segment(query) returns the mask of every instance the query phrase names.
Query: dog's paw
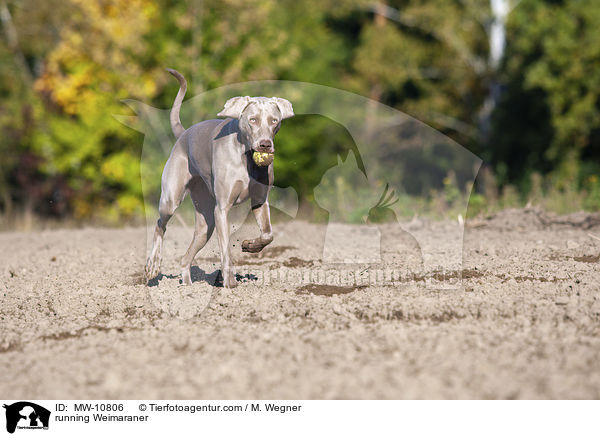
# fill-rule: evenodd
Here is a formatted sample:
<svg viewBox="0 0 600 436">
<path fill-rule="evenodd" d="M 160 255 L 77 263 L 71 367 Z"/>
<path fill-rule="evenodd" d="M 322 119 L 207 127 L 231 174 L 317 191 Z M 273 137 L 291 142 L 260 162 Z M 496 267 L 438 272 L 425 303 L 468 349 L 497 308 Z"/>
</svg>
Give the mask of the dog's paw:
<svg viewBox="0 0 600 436">
<path fill-rule="evenodd" d="M 242 252 L 246 252 L 255 253 L 259 252 L 262 250 L 263 246 L 262 244 L 257 244 L 256 245 L 255 240 L 244 240 L 242 243 Z"/>
<path fill-rule="evenodd" d="M 155 278 L 159 275 L 160 271 L 160 262 L 156 262 L 158 261 L 149 258 L 145 267 L 144 274 L 146 281 L 149 281 Z"/>
<path fill-rule="evenodd" d="M 259 252 L 272 241 L 265 241 L 260 238 L 256 238 L 258 239 L 248 240 L 244 240 L 242 243 L 242 252 L 258 253 Z"/>
<path fill-rule="evenodd" d="M 191 273 L 190 268 L 183 268 L 182 271 L 181 275 L 182 277 L 182 284 L 185 285 L 191 285 L 192 283 Z"/>
<path fill-rule="evenodd" d="M 238 286 L 238 284 L 236 278 L 232 275 L 227 278 L 227 277 L 223 279 L 223 286 L 226 288 L 234 288 Z"/>
</svg>

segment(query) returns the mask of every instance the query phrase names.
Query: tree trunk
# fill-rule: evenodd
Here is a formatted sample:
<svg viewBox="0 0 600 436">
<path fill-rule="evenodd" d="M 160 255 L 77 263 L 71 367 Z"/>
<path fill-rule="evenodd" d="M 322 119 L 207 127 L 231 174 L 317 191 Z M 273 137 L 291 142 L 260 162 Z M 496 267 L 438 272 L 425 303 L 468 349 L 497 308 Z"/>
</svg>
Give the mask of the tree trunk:
<svg viewBox="0 0 600 436">
<path fill-rule="evenodd" d="M 13 23 L 12 16 L 5 0 L 0 0 L 0 20 L 2 23 L 8 47 L 13 54 L 16 64 L 21 71 L 24 80 L 26 84 L 31 86 L 33 82 L 33 76 L 26 62 L 25 57 L 20 49 L 17 30 Z"/>
<path fill-rule="evenodd" d="M 489 56 L 488 61 L 489 77 L 488 94 L 480 111 L 478 125 L 479 123 L 480 138 L 483 144 L 487 143 L 489 139 L 491 124 L 491 116 L 500 98 L 500 86 L 496 80 L 497 72 L 504 55 L 506 44 L 506 20 L 510 9 L 510 0 L 490 0 L 490 5 L 492 13 L 492 17 L 488 40 L 489 46 Z"/>
<path fill-rule="evenodd" d="M 369 100 L 367 108 L 365 128 L 365 136 L 367 141 L 370 141 L 374 132 L 376 122 L 375 115 L 377 104 L 380 101 L 382 93 L 382 86 L 378 83 L 371 84 L 369 95 Z M 377 28 L 382 28 L 386 25 L 387 19 L 385 14 L 385 10 L 388 5 L 384 2 L 380 2 L 375 5 L 375 8 L 373 22 Z"/>
</svg>

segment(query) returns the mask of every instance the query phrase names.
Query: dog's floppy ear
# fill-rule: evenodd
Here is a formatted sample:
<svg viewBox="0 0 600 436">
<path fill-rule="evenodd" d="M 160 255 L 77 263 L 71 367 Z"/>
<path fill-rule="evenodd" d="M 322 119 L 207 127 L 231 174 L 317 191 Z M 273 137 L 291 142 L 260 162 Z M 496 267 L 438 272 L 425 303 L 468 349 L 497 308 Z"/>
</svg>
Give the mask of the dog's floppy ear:
<svg viewBox="0 0 600 436">
<path fill-rule="evenodd" d="M 291 102 L 285 99 L 276 97 L 272 97 L 273 101 L 274 100 L 278 107 L 282 115 L 282 119 L 292 118 L 295 114 L 294 114 Z"/>
<path fill-rule="evenodd" d="M 235 97 L 230 99 L 226 102 L 222 111 L 217 114 L 217 116 L 229 117 L 237 119 L 241 116 L 241 114 L 250 101 L 250 96 L 245 96 L 243 97 Z"/>
</svg>

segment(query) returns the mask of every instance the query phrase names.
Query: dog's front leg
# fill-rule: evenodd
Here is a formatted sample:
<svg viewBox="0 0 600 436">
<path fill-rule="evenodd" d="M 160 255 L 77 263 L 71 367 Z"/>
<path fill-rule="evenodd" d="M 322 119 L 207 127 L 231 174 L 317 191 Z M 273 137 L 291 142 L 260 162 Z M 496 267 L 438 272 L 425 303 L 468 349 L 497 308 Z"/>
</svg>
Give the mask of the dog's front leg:
<svg viewBox="0 0 600 436">
<path fill-rule="evenodd" d="M 225 206 L 217 204 L 215 207 L 215 225 L 219 241 L 221 256 L 221 271 L 223 279 L 223 286 L 229 288 L 237 286 L 237 284 L 231 264 L 229 245 L 230 245 L 229 238 L 229 233 L 228 214 L 231 206 Z"/>
<path fill-rule="evenodd" d="M 263 204 L 252 209 L 261 233 L 259 237 L 251 240 L 244 240 L 242 244 L 242 251 L 255 253 L 259 252 L 273 240 L 270 218 L 270 211 L 268 201 L 265 201 Z"/>
</svg>

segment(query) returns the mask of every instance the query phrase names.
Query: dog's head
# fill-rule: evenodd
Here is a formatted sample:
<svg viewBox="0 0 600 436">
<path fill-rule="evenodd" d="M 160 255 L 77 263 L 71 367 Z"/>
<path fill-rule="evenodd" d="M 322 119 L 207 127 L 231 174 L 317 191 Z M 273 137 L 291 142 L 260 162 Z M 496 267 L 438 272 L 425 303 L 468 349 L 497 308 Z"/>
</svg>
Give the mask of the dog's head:
<svg viewBox="0 0 600 436">
<path fill-rule="evenodd" d="M 274 153 L 274 144 L 273 140 L 274 136 L 278 131 L 282 120 L 294 116 L 292 105 L 288 100 L 282 98 L 252 97 L 245 96 L 231 98 L 226 102 L 223 110 L 217 115 L 237 119 L 239 123 L 239 128 L 243 142 L 255 151 Z"/>
</svg>

